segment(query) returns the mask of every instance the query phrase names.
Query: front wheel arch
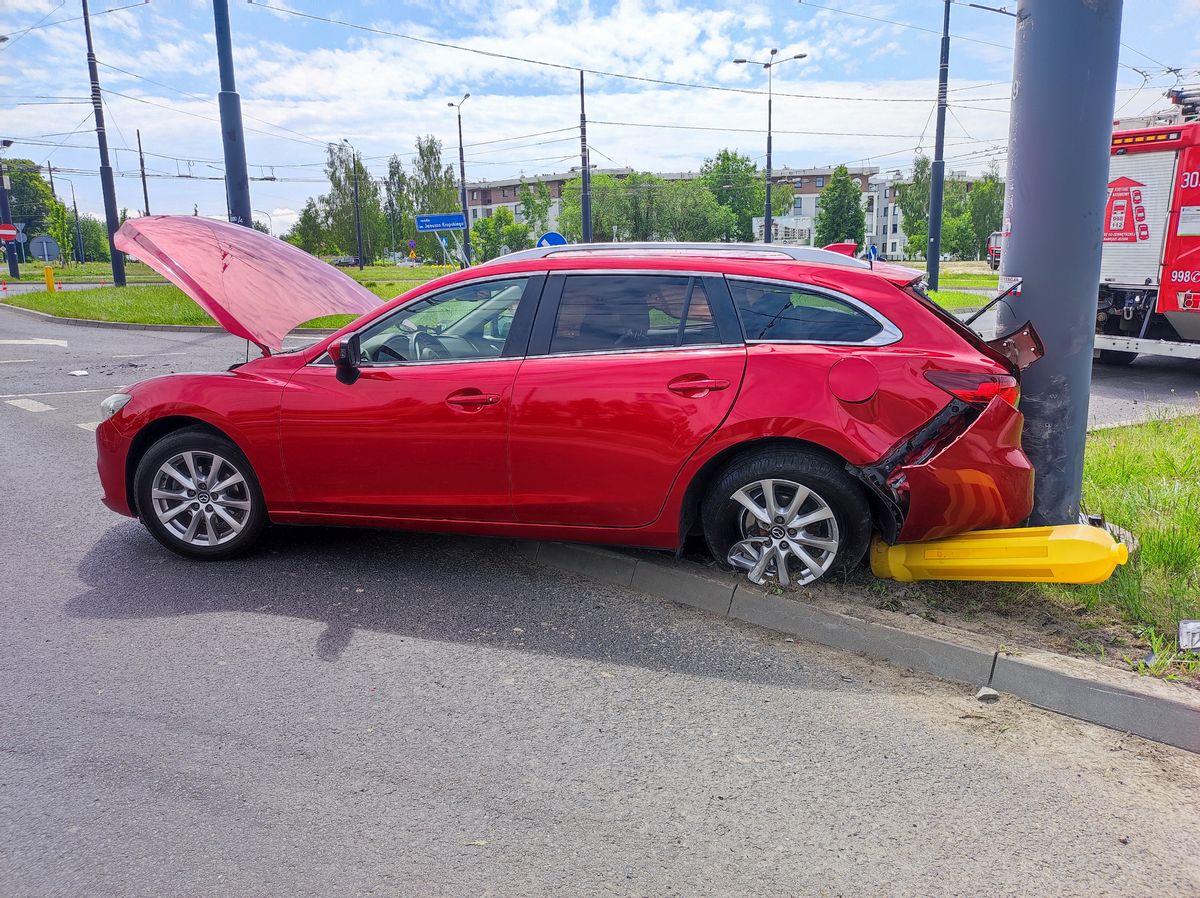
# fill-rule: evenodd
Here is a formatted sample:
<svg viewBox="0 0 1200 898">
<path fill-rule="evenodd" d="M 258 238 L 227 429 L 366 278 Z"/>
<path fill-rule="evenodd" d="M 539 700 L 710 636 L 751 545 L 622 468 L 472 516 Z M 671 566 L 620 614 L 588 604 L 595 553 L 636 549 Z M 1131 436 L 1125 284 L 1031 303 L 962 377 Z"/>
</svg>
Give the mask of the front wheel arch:
<svg viewBox="0 0 1200 898">
<path fill-rule="evenodd" d="M 229 441 L 245 455 L 245 449 L 226 432 L 204 420 L 189 416 L 167 416 L 150 422 L 137 432 L 132 441 L 125 465 L 125 482 L 126 496 L 130 509 L 135 516 L 139 515 L 134 484 L 135 475 L 141 460 L 149 449 L 160 440 L 172 433 L 187 429 L 200 430 Z"/>
</svg>

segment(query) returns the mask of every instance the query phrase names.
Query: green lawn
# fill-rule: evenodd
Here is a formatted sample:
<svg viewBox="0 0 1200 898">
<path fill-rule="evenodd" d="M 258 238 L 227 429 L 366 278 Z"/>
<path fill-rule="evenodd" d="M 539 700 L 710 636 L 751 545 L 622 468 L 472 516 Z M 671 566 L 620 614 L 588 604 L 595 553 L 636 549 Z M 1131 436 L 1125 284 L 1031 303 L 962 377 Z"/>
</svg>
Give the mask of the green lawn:
<svg viewBox="0 0 1200 898">
<path fill-rule="evenodd" d="M 993 273 L 951 273 L 939 273 L 939 286 L 948 288 L 961 287 L 992 289 L 997 289 L 999 276 Z"/>
<path fill-rule="evenodd" d="M 938 291 L 929 291 L 930 298 L 943 307 L 948 309 L 977 308 L 982 306 L 989 301 L 989 297 L 984 295 L 951 290 L 940 290 Z"/>
<path fill-rule="evenodd" d="M 107 262 L 69 263 L 67 264 L 51 263 L 56 281 L 64 282 L 105 279 L 111 283 L 112 275 L 111 265 Z M 159 275 L 147 266 L 139 262 L 126 262 L 126 277 L 131 280 L 142 279 L 161 279 Z M 36 261 L 18 265 L 22 281 L 42 281 L 44 264 Z"/>
</svg>

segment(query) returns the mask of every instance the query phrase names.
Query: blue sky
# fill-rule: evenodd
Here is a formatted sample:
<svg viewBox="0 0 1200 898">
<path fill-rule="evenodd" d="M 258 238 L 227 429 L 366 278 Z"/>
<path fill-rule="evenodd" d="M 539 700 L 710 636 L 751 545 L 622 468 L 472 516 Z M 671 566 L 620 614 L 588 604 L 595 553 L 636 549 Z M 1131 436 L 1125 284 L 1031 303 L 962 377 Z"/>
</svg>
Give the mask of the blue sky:
<svg viewBox="0 0 1200 898">
<path fill-rule="evenodd" d="M 416 135 L 431 133 L 444 140 L 447 161 L 458 152 L 454 113 L 445 104 L 470 91 L 464 114 L 468 180 L 563 170 L 578 162 L 578 67 L 664 80 L 753 89 L 765 87 L 761 68 L 733 65 L 735 57 L 760 58 L 772 47 L 809 56 L 775 70 L 775 165 L 802 166 L 865 162 L 887 170 L 908 168 L 916 147 L 932 148 L 941 1 L 774 0 L 723 5 L 645 0 L 588 3 L 439 0 L 321 2 L 317 0 L 231 0 L 235 55 L 252 177 L 275 177 L 251 183 L 252 204 L 279 232 L 289 227 L 306 197 L 323 189 L 324 142 L 350 139 L 379 176 L 390 153 L 410 154 Z M 139 129 L 149 158 L 151 211 L 225 215 L 216 95 L 218 88 L 211 2 L 166 0 L 106 13 L 133 0 L 92 0 L 93 26 L 117 180 L 119 205 L 140 209 L 135 130 Z M 82 26 L 76 19 L 21 33 L 23 28 L 79 16 L 77 0 L 0 0 L 0 87 L 0 135 L 17 141 L 8 154 L 54 164 L 61 197 L 73 181 L 82 212 L 101 210 Z M 589 142 L 595 163 L 651 170 L 695 170 L 720 147 L 734 147 L 761 161 L 766 149 L 764 97 L 588 75 Z M 1014 19 L 960 5 L 953 7 L 948 168 L 978 171 L 994 158 L 1003 166 Z M 1200 69 L 1200 0 L 1125 0 L 1121 73 L 1113 106 L 1124 116 L 1164 107 L 1162 91 L 1177 80 L 1165 68 Z M 419 43 L 396 34 L 561 64 L 559 69 Z M 374 32 L 304 18 L 295 11 L 378 29 Z"/>
</svg>

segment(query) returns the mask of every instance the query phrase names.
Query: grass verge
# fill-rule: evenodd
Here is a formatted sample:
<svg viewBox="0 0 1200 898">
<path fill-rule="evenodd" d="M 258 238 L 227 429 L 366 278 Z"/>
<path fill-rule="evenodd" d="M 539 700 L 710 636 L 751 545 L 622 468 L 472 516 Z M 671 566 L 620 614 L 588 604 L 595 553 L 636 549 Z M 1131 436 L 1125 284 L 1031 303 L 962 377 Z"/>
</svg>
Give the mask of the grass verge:
<svg viewBox="0 0 1200 898">
<path fill-rule="evenodd" d="M 983 295 L 951 290 L 929 291 L 930 298 L 943 307 L 948 309 L 977 308 L 987 303 L 989 298 Z"/>
<path fill-rule="evenodd" d="M 1094 432 L 1088 435 L 1085 459 L 1083 493 L 1086 509 L 1130 530 L 1140 542 L 1140 550 L 1104 584 L 1088 585 L 920 582 L 903 586 L 875 580 L 875 591 L 884 594 L 883 607 L 898 601 L 907 607 L 915 602 L 931 612 L 949 612 L 971 617 L 990 614 L 1027 623 L 1034 630 L 1044 634 L 1061 649 L 1094 656 L 1148 674 L 1200 683 L 1200 655 L 1179 652 L 1176 640 L 1178 620 L 1200 618 L 1200 416 L 1189 416 Z"/>
</svg>

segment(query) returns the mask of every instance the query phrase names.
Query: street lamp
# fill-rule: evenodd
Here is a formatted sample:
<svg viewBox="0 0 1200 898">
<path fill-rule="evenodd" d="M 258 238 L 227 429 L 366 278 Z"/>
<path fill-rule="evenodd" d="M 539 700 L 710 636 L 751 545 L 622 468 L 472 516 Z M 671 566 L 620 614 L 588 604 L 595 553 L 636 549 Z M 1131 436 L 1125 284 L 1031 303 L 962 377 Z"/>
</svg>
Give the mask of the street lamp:
<svg viewBox="0 0 1200 898">
<path fill-rule="evenodd" d="M 268 219 L 269 225 L 269 229 L 268 233 L 273 236 L 273 219 L 270 213 L 266 212 L 262 210 L 251 210 L 255 213 L 266 216 Z"/>
<path fill-rule="evenodd" d="M 348 139 L 344 138 L 341 142 L 351 149 L 351 159 L 353 175 L 353 184 L 357 253 L 358 268 L 362 271 L 364 267 L 363 247 L 359 198 L 358 159 L 357 151 Z"/>
<path fill-rule="evenodd" d="M 772 117 L 773 95 L 773 68 L 789 60 L 799 60 L 805 58 L 807 54 L 801 53 L 781 59 L 776 59 L 779 50 L 773 47 L 770 51 L 770 58 L 766 61 L 751 60 L 743 58 L 733 59 L 734 64 L 751 64 L 760 65 L 768 71 L 768 114 L 764 224 L 764 243 L 773 243 L 773 220 L 771 203 L 772 185 Z"/>
<path fill-rule="evenodd" d="M 459 144 L 460 170 L 460 197 L 464 222 L 463 239 L 464 257 L 466 265 L 471 265 L 470 226 L 468 215 L 467 194 L 465 178 L 465 160 L 463 144 L 463 137 L 461 111 L 461 107 L 471 95 L 467 92 L 458 103 L 448 102 L 447 106 L 455 108 L 457 112 Z"/>
<path fill-rule="evenodd" d="M 82 235 L 73 182 L 72 179 L 64 177 L 60 175 L 58 180 L 65 181 L 71 185 L 71 195 L 75 226 L 77 247 L 76 258 L 77 262 L 86 262 Z"/>
</svg>

